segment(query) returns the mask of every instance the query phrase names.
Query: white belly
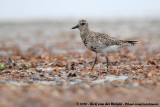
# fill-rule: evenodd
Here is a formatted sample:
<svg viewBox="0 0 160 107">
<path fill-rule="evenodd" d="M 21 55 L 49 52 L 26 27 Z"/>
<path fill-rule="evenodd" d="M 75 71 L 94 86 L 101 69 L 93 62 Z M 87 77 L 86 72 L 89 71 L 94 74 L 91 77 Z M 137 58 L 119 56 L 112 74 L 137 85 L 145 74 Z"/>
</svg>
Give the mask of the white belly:
<svg viewBox="0 0 160 107">
<path fill-rule="evenodd" d="M 109 46 L 100 50 L 99 49 L 100 53 L 105 53 L 103 54 L 107 53 L 111 53 L 116 52 L 120 49 L 118 48 L 121 48 L 121 46 L 116 45 L 110 46 Z"/>
<path fill-rule="evenodd" d="M 114 45 L 106 47 L 101 45 L 100 47 L 93 46 L 91 43 L 88 43 L 85 45 L 89 50 L 94 51 L 98 53 L 104 53 L 102 54 L 111 53 L 117 52 L 122 46 L 123 48 L 123 45 Z"/>
</svg>

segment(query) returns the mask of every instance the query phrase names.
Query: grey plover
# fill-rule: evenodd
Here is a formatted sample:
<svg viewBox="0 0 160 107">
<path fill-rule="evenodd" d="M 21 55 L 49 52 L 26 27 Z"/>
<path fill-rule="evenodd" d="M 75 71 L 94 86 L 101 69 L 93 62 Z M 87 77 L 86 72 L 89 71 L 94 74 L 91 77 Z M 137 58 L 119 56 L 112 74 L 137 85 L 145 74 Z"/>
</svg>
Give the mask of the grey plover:
<svg viewBox="0 0 160 107">
<path fill-rule="evenodd" d="M 107 64 L 107 72 L 108 70 L 108 62 L 109 60 L 107 56 L 106 57 L 106 53 L 112 53 L 117 51 L 121 48 L 125 46 L 132 45 L 136 44 L 138 42 L 136 41 L 131 41 L 123 40 L 119 40 L 106 34 L 97 32 L 91 31 L 88 26 L 88 22 L 85 20 L 83 19 L 78 22 L 78 25 L 75 26 L 71 29 L 76 29 L 77 27 L 80 31 L 80 35 L 83 42 L 86 47 L 90 50 L 94 52 L 95 52 L 95 59 L 93 63 L 93 65 L 91 69 L 92 71 L 96 63 L 97 59 L 97 53 L 101 53 L 105 55 Z"/>
</svg>

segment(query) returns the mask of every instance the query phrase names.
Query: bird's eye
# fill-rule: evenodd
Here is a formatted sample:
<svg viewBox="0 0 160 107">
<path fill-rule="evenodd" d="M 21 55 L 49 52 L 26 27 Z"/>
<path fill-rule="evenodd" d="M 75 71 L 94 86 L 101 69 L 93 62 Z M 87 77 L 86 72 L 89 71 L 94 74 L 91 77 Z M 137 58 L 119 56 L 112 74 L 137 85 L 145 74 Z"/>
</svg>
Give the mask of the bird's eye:
<svg viewBox="0 0 160 107">
<path fill-rule="evenodd" d="M 81 23 L 81 25 L 85 25 L 87 23 Z"/>
</svg>

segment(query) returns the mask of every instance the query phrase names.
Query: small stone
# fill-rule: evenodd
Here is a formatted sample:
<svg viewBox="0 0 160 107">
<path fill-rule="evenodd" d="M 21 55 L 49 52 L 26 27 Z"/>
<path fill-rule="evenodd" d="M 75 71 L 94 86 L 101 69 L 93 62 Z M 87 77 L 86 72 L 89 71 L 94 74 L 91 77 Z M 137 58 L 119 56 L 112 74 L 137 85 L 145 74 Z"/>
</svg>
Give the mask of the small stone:
<svg viewBox="0 0 160 107">
<path fill-rule="evenodd" d="M 69 70 L 70 66 L 68 63 L 65 65 L 65 70 Z"/>
<path fill-rule="evenodd" d="M 55 77 L 56 73 L 52 72 L 49 74 L 54 77 Z"/>
<path fill-rule="evenodd" d="M 0 71 L 5 69 L 5 67 L 1 62 L 0 65 Z"/>
<path fill-rule="evenodd" d="M 36 74 L 32 75 L 32 78 L 35 80 L 39 80 L 40 77 L 38 73 L 34 73 Z"/>
<path fill-rule="evenodd" d="M 49 74 L 47 73 L 45 73 L 44 76 L 44 78 L 49 78 Z"/>
<path fill-rule="evenodd" d="M 157 74 L 157 72 L 153 70 L 149 72 L 148 75 L 150 77 Z"/>
<path fill-rule="evenodd" d="M 67 77 L 76 77 L 78 76 L 74 73 L 69 73 Z"/>
<path fill-rule="evenodd" d="M 19 66 L 16 67 L 16 69 L 21 70 L 23 70 L 23 67 L 19 65 Z"/>
<path fill-rule="evenodd" d="M 155 65 L 157 64 L 153 61 L 150 61 L 150 59 L 147 63 L 147 65 Z"/>
<path fill-rule="evenodd" d="M 8 58 L 7 62 L 10 64 L 12 64 L 14 61 L 10 58 Z"/>
<path fill-rule="evenodd" d="M 28 68 L 24 63 L 22 66 L 26 71 Z"/>
</svg>

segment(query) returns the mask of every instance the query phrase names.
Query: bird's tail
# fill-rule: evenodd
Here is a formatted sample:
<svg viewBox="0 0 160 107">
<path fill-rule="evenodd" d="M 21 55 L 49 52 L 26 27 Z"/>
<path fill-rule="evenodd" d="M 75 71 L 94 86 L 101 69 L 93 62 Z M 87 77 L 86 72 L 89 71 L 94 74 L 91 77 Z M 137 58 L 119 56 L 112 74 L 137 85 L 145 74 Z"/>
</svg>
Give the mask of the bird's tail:
<svg viewBox="0 0 160 107">
<path fill-rule="evenodd" d="M 136 43 L 139 41 L 125 41 L 128 43 L 132 45 L 138 44 Z"/>
</svg>

